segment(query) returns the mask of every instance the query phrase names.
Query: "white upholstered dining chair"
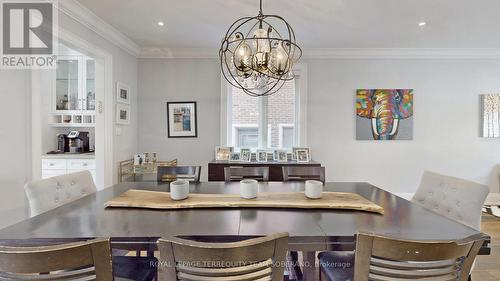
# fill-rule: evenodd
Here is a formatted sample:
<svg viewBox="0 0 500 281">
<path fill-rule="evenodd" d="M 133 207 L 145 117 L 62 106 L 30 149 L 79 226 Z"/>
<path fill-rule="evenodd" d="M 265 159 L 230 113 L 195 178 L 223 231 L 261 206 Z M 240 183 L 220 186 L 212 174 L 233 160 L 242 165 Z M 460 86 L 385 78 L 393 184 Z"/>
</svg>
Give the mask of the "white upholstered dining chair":
<svg viewBox="0 0 500 281">
<path fill-rule="evenodd" d="M 444 216 L 480 231 L 481 225 L 482 208 L 490 189 L 485 185 L 462 179 L 443 175 L 427 171 L 425 171 L 422 178 L 418 189 L 411 201 L 426 208 L 434 211 Z M 475 267 L 473 263 L 472 269 Z"/>
<path fill-rule="evenodd" d="M 482 207 L 490 190 L 487 186 L 463 179 L 447 176 L 431 172 L 425 171 L 418 189 L 411 201 L 426 208 L 434 211 L 442 215 L 478 230 L 481 228 L 481 221 Z"/>
<path fill-rule="evenodd" d="M 91 173 L 88 171 L 82 171 L 65 175 L 57 176 L 46 179 L 31 182 L 25 185 L 25 192 L 29 202 L 30 210 L 30 215 L 34 216 L 55 208 L 70 202 L 81 198 L 87 195 L 95 193 L 97 189 L 94 183 Z"/>
</svg>

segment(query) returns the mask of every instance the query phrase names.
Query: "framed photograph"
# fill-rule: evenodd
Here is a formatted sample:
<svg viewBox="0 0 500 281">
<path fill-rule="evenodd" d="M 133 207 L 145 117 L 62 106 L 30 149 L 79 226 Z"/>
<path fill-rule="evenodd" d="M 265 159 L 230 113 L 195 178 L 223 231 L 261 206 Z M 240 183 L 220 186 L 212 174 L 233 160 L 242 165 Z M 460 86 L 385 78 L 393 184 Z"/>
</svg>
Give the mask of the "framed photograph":
<svg viewBox="0 0 500 281">
<path fill-rule="evenodd" d="M 116 122 L 117 124 L 126 125 L 130 124 L 130 105 L 118 104 L 116 106 Z"/>
<path fill-rule="evenodd" d="M 134 166 L 136 166 L 143 165 L 145 162 L 145 153 L 140 153 L 142 154 L 138 154 L 134 155 Z"/>
<path fill-rule="evenodd" d="M 305 149 L 300 149 L 296 150 L 296 158 L 298 163 L 300 163 L 309 162 L 310 160 L 309 154 L 309 150 Z"/>
<path fill-rule="evenodd" d="M 233 162 L 237 162 L 241 161 L 240 153 L 231 152 L 230 154 L 230 158 L 229 161 Z"/>
<path fill-rule="evenodd" d="M 197 137 L 197 113 L 196 102 L 192 101 L 190 102 L 167 102 L 167 120 L 168 138 L 178 138 Z"/>
<path fill-rule="evenodd" d="M 296 151 L 299 150 L 307 150 L 308 152 L 309 157 L 310 159 L 312 158 L 311 155 L 311 149 L 308 147 L 293 147 L 292 150 L 292 160 L 297 160 L 296 155 L 297 157 Z"/>
<path fill-rule="evenodd" d="M 274 152 L 267 152 L 267 162 L 271 162 L 274 161 Z"/>
<path fill-rule="evenodd" d="M 257 156 L 255 152 L 252 152 L 251 155 L 251 162 L 256 162 L 257 160 Z"/>
<path fill-rule="evenodd" d="M 268 155 L 267 151 L 262 150 L 258 150 L 257 153 L 257 162 L 267 162 L 268 160 L 267 154 Z"/>
<path fill-rule="evenodd" d="M 215 160 L 222 161 L 227 161 L 231 158 L 230 157 L 231 152 L 233 152 L 233 147 L 216 147 L 215 152 Z"/>
<path fill-rule="evenodd" d="M 240 161 L 249 162 L 251 161 L 251 150 L 246 148 L 241 148 L 240 151 Z"/>
<path fill-rule="evenodd" d="M 275 156 L 274 160 L 278 162 L 287 162 L 287 151 L 285 150 L 275 150 L 274 156 Z"/>
<path fill-rule="evenodd" d="M 116 99 L 117 103 L 130 104 L 130 87 L 120 82 L 116 82 Z"/>
</svg>

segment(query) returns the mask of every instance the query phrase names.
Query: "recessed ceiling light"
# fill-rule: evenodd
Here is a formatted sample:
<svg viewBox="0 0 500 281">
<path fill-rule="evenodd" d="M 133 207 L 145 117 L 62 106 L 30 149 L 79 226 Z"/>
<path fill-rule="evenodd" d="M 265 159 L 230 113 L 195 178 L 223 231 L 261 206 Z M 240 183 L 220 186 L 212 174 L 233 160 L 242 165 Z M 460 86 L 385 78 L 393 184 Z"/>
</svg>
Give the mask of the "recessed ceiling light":
<svg viewBox="0 0 500 281">
<path fill-rule="evenodd" d="M 424 22 L 419 22 L 418 25 L 419 27 L 423 27 L 423 26 L 427 25 L 427 22 L 423 21 Z"/>
<path fill-rule="evenodd" d="M 160 26 L 164 26 L 165 25 L 164 22 L 160 21 L 159 20 L 157 24 Z"/>
</svg>

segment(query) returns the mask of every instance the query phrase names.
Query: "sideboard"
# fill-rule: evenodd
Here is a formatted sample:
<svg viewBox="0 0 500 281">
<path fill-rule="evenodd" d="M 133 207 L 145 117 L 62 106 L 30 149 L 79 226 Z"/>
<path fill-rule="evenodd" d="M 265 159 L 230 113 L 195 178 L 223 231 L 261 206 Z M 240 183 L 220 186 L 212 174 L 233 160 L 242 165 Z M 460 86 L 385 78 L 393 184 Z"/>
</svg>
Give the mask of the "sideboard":
<svg viewBox="0 0 500 281">
<path fill-rule="evenodd" d="M 225 167 L 256 167 L 254 166 L 263 167 L 269 167 L 269 181 L 283 181 L 282 168 L 284 166 L 321 166 L 319 162 L 312 161 L 304 163 L 297 163 L 296 161 L 280 162 L 275 161 L 269 162 L 242 162 L 222 161 L 214 160 L 208 163 L 208 181 L 225 181 L 224 170 Z"/>
</svg>

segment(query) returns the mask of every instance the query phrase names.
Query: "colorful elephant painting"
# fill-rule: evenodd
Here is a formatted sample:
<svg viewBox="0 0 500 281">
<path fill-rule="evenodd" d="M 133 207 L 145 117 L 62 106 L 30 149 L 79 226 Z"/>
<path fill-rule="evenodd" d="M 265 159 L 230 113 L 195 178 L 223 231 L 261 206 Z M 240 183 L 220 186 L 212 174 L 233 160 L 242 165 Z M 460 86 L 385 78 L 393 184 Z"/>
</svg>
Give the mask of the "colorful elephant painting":
<svg viewBox="0 0 500 281">
<path fill-rule="evenodd" d="M 393 140 L 397 137 L 401 121 L 410 117 L 413 115 L 413 90 L 409 89 L 362 89 L 357 90 L 356 107 L 356 112 L 357 116 L 370 119 L 371 123 L 371 133 L 374 140 Z M 358 139 L 365 139 L 359 137 L 358 135 Z"/>
</svg>

